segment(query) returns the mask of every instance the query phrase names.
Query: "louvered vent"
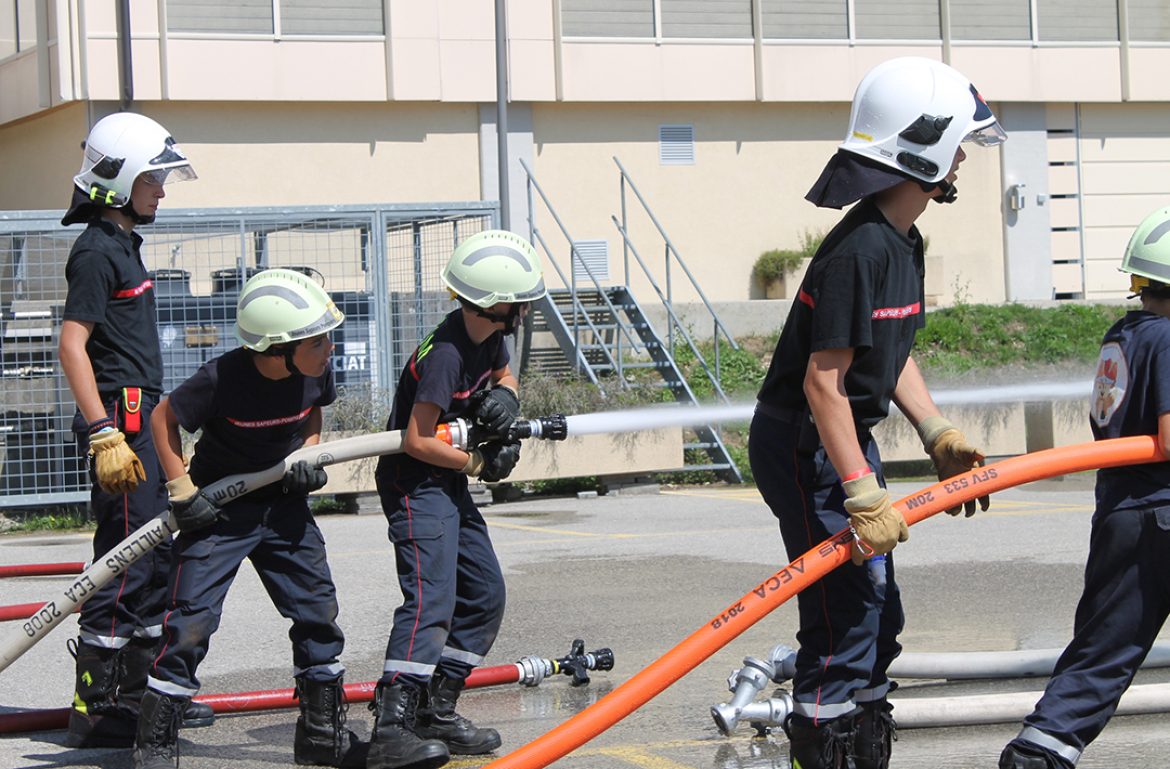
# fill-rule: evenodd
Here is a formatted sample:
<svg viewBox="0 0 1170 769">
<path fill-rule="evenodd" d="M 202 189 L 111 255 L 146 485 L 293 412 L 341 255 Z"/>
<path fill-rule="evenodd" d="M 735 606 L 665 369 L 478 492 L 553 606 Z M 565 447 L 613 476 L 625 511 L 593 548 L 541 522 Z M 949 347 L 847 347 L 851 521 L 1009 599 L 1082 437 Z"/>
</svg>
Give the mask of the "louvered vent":
<svg viewBox="0 0 1170 769">
<path fill-rule="evenodd" d="M 591 284 L 591 280 L 585 266 L 599 282 L 607 282 L 609 278 L 608 244 L 607 240 L 578 240 L 573 242 L 580 259 L 573 259 L 573 272 L 575 280 L 579 283 Z"/>
<path fill-rule="evenodd" d="M 659 130 L 659 149 L 660 165 L 693 165 L 695 161 L 694 144 L 694 125 L 660 125 Z"/>
</svg>

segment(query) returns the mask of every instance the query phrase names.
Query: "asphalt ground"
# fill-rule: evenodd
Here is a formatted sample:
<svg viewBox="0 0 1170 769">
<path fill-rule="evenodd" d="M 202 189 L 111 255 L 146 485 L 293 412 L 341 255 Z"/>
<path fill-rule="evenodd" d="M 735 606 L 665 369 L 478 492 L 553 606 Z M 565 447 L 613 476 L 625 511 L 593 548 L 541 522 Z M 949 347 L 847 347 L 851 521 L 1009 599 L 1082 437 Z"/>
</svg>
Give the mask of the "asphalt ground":
<svg viewBox="0 0 1170 769">
<path fill-rule="evenodd" d="M 511 663 L 523 656 L 558 657 L 567 653 L 574 638 L 584 639 L 587 648 L 612 647 L 617 665 L 578 688 L 561 676 L 530 689 L 511 685 L 467 691 L 460 703 L 461 713 L 499 730 L 505 743 L 498 756 L 527 743 L 585 708 L 646 666 L 785 564 L 774 519 L 753 488 L 711 486 L 586 498 L 534 498 L 484 508 L 508 583 L 508 611 L 488 665 Z M 907 615 L 903 643 L 907 651 L 987 651 L 1060 647 L 1068 641 L 1086 553 L 1092 501 L 1091 473 L 1002 492 L 992 498 L 992 509 L 969 520 L 939 515 L 912 528 L 912 538 L 895 552 Z M 731 698 L 725 681 L 746 655 L 763 657 L 775 643 L 795 644 L 795 601 L 781 607 L 615 726 L 555 764 L 570 769 L 766 769 L 788 767 L 783 733 L 757 737 L 745 723 L 729 738 L 717 731 L 708 709 Z M 391 614 L 400 599 L 383 517 L 376 514 L 327 516 L 320 519 L 339 591 L 349 682 L 377 679 Z M 252 570 L 244 566 L 225 605 L 223 623 L 200 670 L 204 693 L 258 691 L 292 686 L 286 623 L 271 606 Z M 293 765 L 294 710 L 221 716 L 213 727 L 182 732 L 181 766 L 190 769 L 263 769 Z M 891 765 L 903 769 L 991 767 L 1019 724 L 901 730 Z M 66 706 L 72 693 L 72 663 L 64 644 L 76 631 L 72 618 L 0 674 L 0 711 Z M 1163 716 L 1117 716 L 1081 761 L 1080 767 L 1163 767 L 1170 752 L 1170 732 Z M 129 769 L 129 750 L 76 750 L 63 747 L 63 731 L 0 736 L 0 768 L 92 767 Z M 0 564 L 86 561 L 90 542 L 84 535 L 0 536 Z M 904 682 L 902 693 L 940 696 L 1043 689 L 1042 679 L 989 682 Z M 46 601 L 65 585 L 65 577 L 0 580 L 0 604 Z M 349 709 L 349 725 L 364 737 L 369 733 L 370 715 L 362 704 Z M 481 767 L 487 758 L 461 758 L 452 767 Z M 1138 683 L 1167 680 L 1169 673 L 1140 673 Z M 927 483 L 894 483 L 898 497 Z M 9 622 L 0 629 L 3 638 L 18 628 Z"/>
</svg>

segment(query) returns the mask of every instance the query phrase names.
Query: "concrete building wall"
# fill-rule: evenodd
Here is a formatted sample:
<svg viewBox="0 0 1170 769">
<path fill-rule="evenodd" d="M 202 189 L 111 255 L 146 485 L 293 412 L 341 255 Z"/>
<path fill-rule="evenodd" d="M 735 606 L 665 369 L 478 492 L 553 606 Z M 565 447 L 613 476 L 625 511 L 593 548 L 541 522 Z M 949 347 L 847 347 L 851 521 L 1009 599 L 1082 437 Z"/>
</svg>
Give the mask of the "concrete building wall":
<svg viewBox="0 0 1170 769">
<path fill-rule="evenodd" d="M 951 36 L 933 40 L 934 21 L 913 27 L 915 40 L 888 40 L 878 17 L 813 22 L 765 0 L 699 7 L 650 3 L 651 13 L 613 27 L 612 8 L 546 0 L 509 0 L 509 92 L 517 118 L 509 134 L 512 227 L 525 232 L 527 209 L 518 157 L 526 160 L 574 238 L 606 243 L 611 281 L 622 280 L 622 242 L 609 217 L 621 213 L 616 156 L 622 160 L 711 301 L 738 301 L 761 295 L 750 270 L 760 251 L 797 245 L 803 233 L 827 230 L 840 214 L 816 209 L 802 199 L 845 131 L 852 91 L 868 68 L 895 55 L 918 55 L 947 60 L 971 76 L 1012 130 L 1011 115 L 1021 115 L 1021 152 L 973 148 L 960 173 L 958 204 L 930 208 L 919 224 L 930 237 L 927 285 L 931 303 L 1120 296 L 1114 265 L 1129 229 L 1170 194 L 1170 83 L 1159 75 L 1170 63 L 1170 49 L 1158 25 L 1112 29 L 1067 24 L 1059 14 L 1030 27 L 1023 15 L 985 24 L 970 4 L 951 4 Z M 489 199 L 495 197 L 495 75 L 493 3 L 385 1 L 382 34 L 299 34 L 292 28 L 261 33 L 178 31 L 166 16 L 173 3 L 132 3 L 133 108 L 162 121 L 189 152 L 202 179 L 168 189 L 167 206 L 264 206 Z M 21 183 L 0 186 L 1 209 L 63 207 L 88 125 L 120 107 L 118 5 L 101 0 L 45 0 L 35 40 L 0 60 L 0 170 Z M 662 240 L 631 201 L 630 236 L 666 289 Z M 659 128 L 669 125 L 694 128 L 693 164 L 667 165 L 659 159 Z M 568 247 L 548 213 L 537 208 L 536 223 L 562 266 L 568 266 Z M 1008 206 L 1008 188 L 1024 180 L 1032 207 L 1014 213 Z M 697 294 L 676 270 L 669 283 L 674 299 L 693 302 Z M 652 292 L 648 278 L 632 277 L 636 295 Z M 747 25 L 742 10 L 763 14 Z M 808 39 L 784 39 L 794 29 Z"/>
</svg>

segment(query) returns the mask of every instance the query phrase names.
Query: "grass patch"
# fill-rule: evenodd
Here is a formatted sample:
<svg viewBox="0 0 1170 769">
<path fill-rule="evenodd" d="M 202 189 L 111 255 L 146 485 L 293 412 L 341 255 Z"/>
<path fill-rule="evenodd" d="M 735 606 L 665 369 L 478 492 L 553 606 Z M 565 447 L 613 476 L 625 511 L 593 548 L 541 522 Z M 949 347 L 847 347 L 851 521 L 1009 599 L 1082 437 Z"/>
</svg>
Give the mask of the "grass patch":
<svg viewBox="0 0 1170 769">
<path fill-rule="evenodd" d="M 93 531 L 97 525 L 89 516 L 87 506 L 83 504 L 75 505 L 57 505 L 33 509 L 7 509 L 0 518 L 8 522 L 1 528 L 6 533 L 29 533 L 59 531 L 63 532 L 78 531 Z"/>
<path fill-rule="evenodd" d="M 1007 366 L 1089 363 L 1096 359 L 1101 339 L 1110 326 L 1129 309 L 1121 305 L 1063 305 L 1052 308 L 1042 308 L 1012 303 L 1003 305 L 960 304 L 932 311 L 927 316 L 925 328 L 918 333 L 913 353 L 915 359 L 925 371 L 946 375 Z"/>
</svg>

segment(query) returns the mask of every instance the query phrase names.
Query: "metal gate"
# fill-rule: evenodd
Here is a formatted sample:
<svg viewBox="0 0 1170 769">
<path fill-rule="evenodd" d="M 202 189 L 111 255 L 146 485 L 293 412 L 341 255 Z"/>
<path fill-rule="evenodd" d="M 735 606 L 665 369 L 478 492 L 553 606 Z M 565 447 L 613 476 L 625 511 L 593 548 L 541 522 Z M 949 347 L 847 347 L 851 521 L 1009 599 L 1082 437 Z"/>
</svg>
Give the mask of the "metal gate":
<svg viewBox="0 0 1170 769">
<path fill-rule="evenodd" d="M 398 373 L 421 338 L 454 306 L 439 279 L 439 271 L 456 244 L 469 235 L 496 226 L 499 208 L 493 201 L 446 204 L 163 210 L 154 224 L 137 228 L 143 237 L 142 256 L 154 284 L 164 365 L 164 389 L 169 390 L 193 374 L 203 362 L 236 346 L 233 330 L 237 292 L 246 278 L 263 268 L 282 267 L 319 275 L 347 320 L 335 333 L 334 372 L 343 398 L 347 391 L 390 403 Z M 0 508 L 83 501 L 88 498 L 88 481 L 70 429 L 76 407 L 58 361 L 57 345 L 66 293 L 65 266 L 71 246 L 82 228 L 60 226 L 60 211 L 0 212 Z"/>
</svg>

